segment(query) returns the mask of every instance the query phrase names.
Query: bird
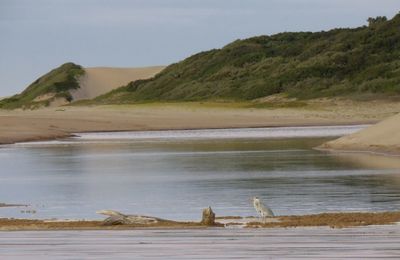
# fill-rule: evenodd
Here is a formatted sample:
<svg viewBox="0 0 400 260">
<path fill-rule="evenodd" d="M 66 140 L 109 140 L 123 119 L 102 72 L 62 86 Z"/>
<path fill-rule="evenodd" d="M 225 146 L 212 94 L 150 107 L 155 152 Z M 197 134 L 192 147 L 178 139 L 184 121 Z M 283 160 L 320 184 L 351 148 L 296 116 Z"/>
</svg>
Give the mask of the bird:
<svg viewBox="0 0 400 260">
<path fill-rule="evenodd" d="M 275 216 L 271 209 L 261 202 L 261 200 L 257 197 L 253 197 L 253 205 L 255 209 L 262 219 L 265 221 L 266 218 L 273 217 Z"/>
</svg>

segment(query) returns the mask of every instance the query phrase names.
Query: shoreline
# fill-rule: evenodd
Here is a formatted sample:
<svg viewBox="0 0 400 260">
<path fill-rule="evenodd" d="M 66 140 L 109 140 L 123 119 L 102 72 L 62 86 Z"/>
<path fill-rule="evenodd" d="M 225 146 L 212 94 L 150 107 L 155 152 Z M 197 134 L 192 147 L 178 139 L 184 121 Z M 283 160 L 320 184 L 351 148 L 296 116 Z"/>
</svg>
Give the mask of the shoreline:
<svg viewBox="0 0 400 260">
<path fill-rule="evenodd" d="M 369 124 L 378 122 L 381 118 L 373 118 L 361 116 L 348 117 L 335 113 L 311 110 L 281 109 L 257 109 L 206 107 L 192 106 L 168 105 L 164 106 L 160 105 L 139 105 L 126 107 L 66 107 L 62 109 L 46 109 L 31 111 L 0 111 L 0 144 L 11 144 L 21 142 L 51 140 L 68 137 L 75 133 L 109 132 L 144 131 L 177 130 L 185 130 L 241 128 L 322 126 L 343 125 Z"/>
<path fill-rule="evenodd" d="M 0 144 L 13 144 L 23 142 L 46 141 L 70 137 L 77 133 L 119 132 L 146 131 L 190 130 L 213 129 L 261 128 L 323 126 L 345 126 L 369 124 L 373 124 L 400 112 L 400 102 L 360 102 L 334 99 L 330 100 L 323 99 L 307 101 L 308 105 L 301 108 L 255 108 L 243 103 L 188 102 L 184 103 L 158 103 L 122 105 L 82 106 L 66 106 L 55 108 L 47 108 L 36 110 L 0 110 Z"/>
<path fill-rule="evenodd" d="M 269 125 L 261 126 L 263 125 L 251 126 L 226 127 L 222 127 L 192 128 L 178 128 L 144 129 L 136 130 L 138 129 L 128 130 L 97 130 L 77 132 L 67 133 L 63 135 L 52 136 L 40 137 L 25 138 L 20 140 L 18 139 L 11 142 L 0 142 L 0 147 L 3 145 L 9 145 L 21 143 L 29 143 L 45 141 L 51 141 L 58 140 L 66 138 L 70 138 L 79 136 L 79 134 L 102 133 L 119 133 L 152 132 L 185 131 L 210 130 L 230 130 L 251 129 L 274 128 L 287 128 L 326 127 L 335 127 L 358 126 L 365 126 L 367 127 L 373 125 L 374 122 L 352 122 L 343 124 L 332 122 L 333 123 L 319 124 L 312 124 L 292 125 L 288 124 L 278 125 Z M 328 149 L 320 149 L 323 150 L 330 150 Z"/>
<path fill-rule="evenodd" d="M 346 149 L 332 148 L 326 147 L 322 146 L 315 147 L 314 149 L 319 151 L 323 151 L 335 153 L 346 154 L 362 154 L 379 156 L 390 157 L 400 157 L 400 151 L 394 150 L 395 151 L 385 150 L 372 150 L 364 149 L 356 150 Z"/>
<path fill-rule="evenodd" d="M 73 230 L 117 230 L 158 229 L 169 229 L 180 230 L 184 229 L 231 228 L 295 228 L 316 227 L 347 228 L 365 226 L 399 225 L 400 221 L 400 211 L 393 211 L 391 212 L 352 212 L 330 213 L 324 213 L 308 215 L 277 216 L 264 222 L 260 222 L 258 218 L 252 217 L 216 217 L 216 225 L 205 225 L 200 222 L 188 221 L 187 222 L 168 220 L 162 220 L 157 223 L 145 224 L 135 224 L 107 225 L 104 221 L 98 220 L 51 220 L 0 218 L 0 232 L 5 231 L 50 231 Z"/>
</svg>

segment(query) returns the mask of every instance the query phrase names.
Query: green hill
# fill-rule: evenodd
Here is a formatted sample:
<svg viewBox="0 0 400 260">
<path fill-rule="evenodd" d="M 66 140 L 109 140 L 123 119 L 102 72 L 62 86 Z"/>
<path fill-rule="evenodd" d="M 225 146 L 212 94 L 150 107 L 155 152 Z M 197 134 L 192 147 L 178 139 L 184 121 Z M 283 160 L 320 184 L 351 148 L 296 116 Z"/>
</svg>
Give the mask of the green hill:
<svg viewBox="0 0 400 260">
<path fill-rule="evenodd" d="M 60 98 L 70 102 L 72 99 L 70 92 L 70 90 L 80 88 L 76 78 L 85 73 L 82 67 L 73 63 L 66 63 L 51 71 L 38 79 L 30 85 L 21 93 L 0 101 L 0 108 L 9 109 L 21 108 L 28 109 L 36 108 L 50 105 L 50 103 Z"/>
<path fill-rule="evenodd" d="M 339 96 L 359 97 L 363 95 L 376 96 L 391 96 L 400 94 L 400 13 L 392 19 L 388 21 L 385 17 L 369 18 L 369 25 L 353 29 L 334 29 L 329 31 L 315 32 L 282 33 L 270 36 L 262 36 L 236 41 L 220 49 L 215 49 L 197 54 L 170 66 L 151 79 L 132 82 L 126 86 L 95 99 L 99 103 L 127 103 L 145 101 L 185 101 L 208 100 L 250 100 L 278 93 L 284 93 L 291 97 L 304 98 Z"/>
</svg>

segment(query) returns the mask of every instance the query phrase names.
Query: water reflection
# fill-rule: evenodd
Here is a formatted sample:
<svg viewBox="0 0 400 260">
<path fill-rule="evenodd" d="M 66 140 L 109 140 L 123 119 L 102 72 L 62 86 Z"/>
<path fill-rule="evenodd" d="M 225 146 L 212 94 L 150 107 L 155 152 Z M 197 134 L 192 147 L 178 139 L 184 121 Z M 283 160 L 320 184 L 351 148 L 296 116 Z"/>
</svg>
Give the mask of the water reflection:
<svg viewBox="0 0 400 260">
<path fill-rule="evenodd" d="M 0 163 L 2 167 L 0 174 L 0 194 L 1 202 L 16 203 L 30 203 L 38 212 L 33 217 L 96 218 L 95 211 L 101 209 L 113 209 L 131 213 L 139 213 L 174 219 L 198 219 L 202 208 L 211 205 L 218 215 L 254 215 L 249 198 L 255 195 L 261 196 L 279 215 L 292 214 L 306 214 L 330 211 L 363 211 L 398 210 L 400 206 L 400 182 L 396 182 L 400 167 L 382 161 L 383 165 L 390 165 L 390 169 L 360 162 L 371 162 L 372 158 L 365 155 L 342 155 L 312 150 L 328 138 L 292 138 L 290 139 L 180 140 L 169 141 L 157 140 L 144 140 L 116 141 L 103 143 L 89 142 L 68 142 L 64 144 L 0 148 Z M 7 217 L 29 217 L 20 214 L 18 209 L 2 208 L 0 214 Z"/>
<path fill-rule="evenodd" d="M 348 153 L 343 152 L 339 153 L 332 152 L 332 156 L 335 156 L 337 160 L 338 160 L 355 165 L 355 167 L 365 167 L 375 169 L 400 169 L 400 156 L 385 156 L 373 154 L 366 153 L 362 154 Z M 398 171 L 400 175 L 400 171 Z"/>
</svg>

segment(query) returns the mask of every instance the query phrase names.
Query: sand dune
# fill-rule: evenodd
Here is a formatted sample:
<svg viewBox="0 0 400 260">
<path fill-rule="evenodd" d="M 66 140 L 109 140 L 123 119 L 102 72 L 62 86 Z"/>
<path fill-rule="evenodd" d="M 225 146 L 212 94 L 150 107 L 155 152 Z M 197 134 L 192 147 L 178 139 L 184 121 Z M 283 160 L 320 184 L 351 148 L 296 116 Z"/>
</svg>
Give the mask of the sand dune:
<svg viewBox="0 0 400 260">
<path fill-rule="evenodd" d="M 129 82 L 141 79 L 146 79 L 154 76 L 164 68 L 163 66 L 153 66 L 155 67 L 132 68 L 123 68 L 101 67 L 85 68 L 85 75 L 79 78 L 80 88 L 71 92 L 74 100 L 91 99 L 108 92 L 114 89 L 127 84 Z"/>
<path fill-rule="evenodd" d="M 338 139 L 327 143 L 326 143 L 320 147 L 324 148 L 337 150 L 360 151 L 368 151 L 382 153 L 396 154 L 400 154 L 400 114 L 399 114 L 377 124 L 359 132 Z"/>
</svg>

